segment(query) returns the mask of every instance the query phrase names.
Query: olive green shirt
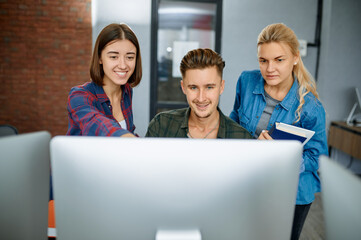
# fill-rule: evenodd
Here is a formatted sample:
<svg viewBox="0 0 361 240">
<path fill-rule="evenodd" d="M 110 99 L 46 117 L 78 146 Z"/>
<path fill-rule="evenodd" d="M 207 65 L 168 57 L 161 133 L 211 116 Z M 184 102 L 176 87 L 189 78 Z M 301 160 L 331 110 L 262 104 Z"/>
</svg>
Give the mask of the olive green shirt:
<svg viewBox="0 0 361 240">
<path fill-rule="evenodd" d="M 157 114 L 151 121 L 149 125 L 147 130 L 146 137 L 158 137 L 181 138 L 187 138 L 188 130 L 188 121 L 190 113 L 190 107 L 187 108 L 179 109 L 162 112 Z M 217 138 L 254 139 L 251 135 L 247 130 L 231 119 L 223 114 L 218 107 L 218 109 L 220 116 L 220 123 L 217 135 Z"/>
</svg>

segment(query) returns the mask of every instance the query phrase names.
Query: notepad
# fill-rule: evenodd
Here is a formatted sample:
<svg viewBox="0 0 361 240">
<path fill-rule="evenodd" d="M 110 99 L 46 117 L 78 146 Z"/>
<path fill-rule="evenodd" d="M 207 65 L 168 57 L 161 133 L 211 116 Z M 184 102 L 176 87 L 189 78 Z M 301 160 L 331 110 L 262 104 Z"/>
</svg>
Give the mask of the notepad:
<svg viewBox="0 0 361 240">
<path fill-rule="evenodd" d="M 297 140 L 301 142 L 304 145 L 311 139 L 315 132 L 311 130 L 306 129 L 283 123 L 279 122 L 276 122 L 272 128 L 273 129 L 269 130 L 269 134 L 273 139 L 280 140 Z"/>
</svg>

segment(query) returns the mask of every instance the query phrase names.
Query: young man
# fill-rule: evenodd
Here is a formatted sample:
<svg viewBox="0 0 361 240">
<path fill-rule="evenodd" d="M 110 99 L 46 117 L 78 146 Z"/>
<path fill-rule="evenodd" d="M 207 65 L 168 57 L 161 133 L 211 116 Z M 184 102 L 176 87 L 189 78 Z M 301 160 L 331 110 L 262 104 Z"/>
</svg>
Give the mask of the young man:
<svg viewBox="0 0 361 240">
<path fill-rule="evenodd" d="M 181 82 L 182 91 L 186 96 L 189 107 L 187 108 L 168 111 L 157 114 L 152 120 L 149 125 L 146 137 L 167 137 L 215 139 L 216 138 L 252 138 L 249 132 L 228 117 L 224 115 L 218 107 L 219 98 L 223 91 L 225 82 L 222 78 L 223 70 L 225 63 L 219 54 L 210 49 L 197 49 L 188 52 L 183 58 L 180 65 L 180 69 L 183 79 Z"/>
</svg>

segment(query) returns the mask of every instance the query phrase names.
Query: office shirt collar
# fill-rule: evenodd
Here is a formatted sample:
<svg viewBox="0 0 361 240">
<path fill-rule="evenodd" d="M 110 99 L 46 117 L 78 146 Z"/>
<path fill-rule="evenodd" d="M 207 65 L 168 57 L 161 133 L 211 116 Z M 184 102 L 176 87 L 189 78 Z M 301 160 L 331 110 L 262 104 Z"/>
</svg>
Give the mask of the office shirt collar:
<svg viewBox="0 0 361 240">
<path fill-rule="evenodd" d="M 191 110 L 190 107 L 188 107 L 184 116 L 184 118 L 182 122 L 181 127 L 182 129 L 186 130 L 187 133 L 188 131 L 188 122 Z"/>
<path fill-rule="evenodd" d="M 299 102 L 299 97 L 297 93 L 298 89 L 298 82 L 296 77 L 294 77 L 294 81 L 292 86 L 285 98 L 284 98 L 280 104 L 285 110 L 289 111 L 294 104 Z"/>
<path fill-rule="evenodd" d="M 217 136 L 217 138 L 226 138 L 226 123 L 224 114 L 222 112 L 218 106 L 217 109 L 219 113 L 219 120 L 220 122 L 218 131 Z M 191 110 L 190 107 L 188 107 L 185 114 L 183 121 L 181 125 L 181 128 L 188 132 L 188 123 Z"/>
<path fill-rule="evenodd" d="M 285 110 L 289 111 L 290 108 L 294 105 L 296 101 L 299 101 L 299 98 L 297 93 L 298 89 L 298 82 L 296 76 L 294 76 L 294 80 L 293 84 L 291 88 L 284 99 L 282 101 L 280 104 Z M 259 94 L 263 95 L 264 100 L 265 99 L 264 92 L 264 80 L 261 74 L 260 77 L 260 78 L 253 91 L 253 94 Z"/>
<path fill-rule="evenodd" d="M 218 128 L 217 138 L 222 138 L 222 139 L 226 138 L 226 119 L 224 115 L 220 109 L 218 108 L 217 108 L 219 112 L 219 116 L 220 120 L 219 129 Z"/>
<path fill-rule="evenodd" d="M 108 102 L 110 101 L 108 97 L 104 91 L 103 87 L 98 85 L 93 82 L 93 86 L 94 86 L 95 93 L 98 99 L 101 103 Z M 130 87 L 128 83 L 125 83 L 127 84 L 121 86 L 122 90 L 122 99 L 124 99 L 125 95 L 129 95 L 130 93 Z"/>
</svg>

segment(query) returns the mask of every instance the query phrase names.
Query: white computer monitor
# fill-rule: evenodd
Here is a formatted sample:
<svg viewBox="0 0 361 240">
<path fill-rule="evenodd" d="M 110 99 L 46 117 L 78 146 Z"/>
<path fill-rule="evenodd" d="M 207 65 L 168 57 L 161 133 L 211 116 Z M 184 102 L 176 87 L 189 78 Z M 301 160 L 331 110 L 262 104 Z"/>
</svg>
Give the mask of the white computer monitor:
<svg viewBox="0 0 361 240">
<path fill-rule="evenodd" d="M 51 154 L 57 235 L 57 239 L 100 239 L 165 240 L 178 239 L 177 234 L 192 240 L 276 239 L 281 240 L 290 238 L 302 151 L 302 145 L 295 141 L 222 140 L 171 139 L 155 138 L 130 139 L 109 137 L 77 137 L 63 136 L 54 138 L 51 143 Z"/>
<path fill-rule="evenodd" d="M 361 178 L 335 161 L 325 156 L 320 156 L 320 175 L 322 187 L 322 199 L 325 221 L 326 239 L 330 240 L 347 239 L 361 239 Z"/>
<path fill-rule="evenodd" d="M 0 230 L 0 239 L 28 239 L 32 240 L 47 239 L 48 217 L 49 187 L 50 177 L 50 159 L 49 146 L 51 135 L 45 131 L 31 133 L 0 137 Z"/>
</svg>

